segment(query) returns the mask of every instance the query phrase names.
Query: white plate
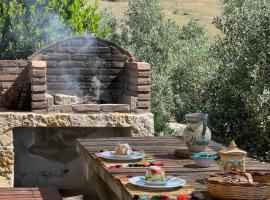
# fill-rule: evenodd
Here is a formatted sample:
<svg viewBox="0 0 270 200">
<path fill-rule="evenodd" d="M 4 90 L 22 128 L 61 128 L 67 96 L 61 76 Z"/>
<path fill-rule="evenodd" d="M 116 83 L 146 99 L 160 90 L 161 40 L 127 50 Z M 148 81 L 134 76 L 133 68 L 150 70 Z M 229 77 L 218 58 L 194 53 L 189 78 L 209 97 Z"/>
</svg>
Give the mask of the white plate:
<svg viewBox="0 0 270 200">
<path fill-rule="evenodd" d="M 120 161 L 126 161 L 139 160 L 145 157 L 145 154 L 143 152 L 135 151 L 131 154 L 129 155 L 116 155 L 115 156 L 114 151 L 103 151 L 105 152 L 98 153 L 98 155 L 99 157 L 111 160 Z"/>
<path fill-rule="evenodd" d="M 176 177 L 169 176 L 165 178 L 167 179 L 167 180 L 165 184 L 163 185 L 150 184 L 145 182 L 145 178 L 142 176 L 135 176 L 137 177 L 133 177 L 128 180 L 129 183 L 143 188 L 147 188 L 153 190 L 167 190 L 175 188 L 180 187 L 186 184 L 186 181 L 180 178 Z"/>
</svg>

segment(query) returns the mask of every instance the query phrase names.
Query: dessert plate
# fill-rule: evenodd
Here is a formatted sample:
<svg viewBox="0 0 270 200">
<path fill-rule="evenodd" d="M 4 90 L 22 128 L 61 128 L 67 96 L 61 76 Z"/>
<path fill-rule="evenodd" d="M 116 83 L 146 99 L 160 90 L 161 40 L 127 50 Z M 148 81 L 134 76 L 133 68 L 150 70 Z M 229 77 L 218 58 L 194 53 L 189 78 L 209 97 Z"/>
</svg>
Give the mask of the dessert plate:
<svg viewBox="0 0 270 200">
<path fill-rule="evenodd" d="M 186 181 L 180 178 L 176 177 L 174 177 L 170 176 L 166 177 L 166 183 L 162 182 L 162 184 L 160 184 L 161 182 L 156 183 L 158 184 L 153 183 L 149 184 L 149 182 L 146 182 L 144 176 L 137 176 L 129 179 L 128 182 L 133 185 L 153 190 L 169 190 L 175 188 L 180 187 L 186 184 Z"/>
<path fill-rule="evenodd" d="M 105 152 L 98 153 L 98 156 L 105 159 L 119 161 L 126 161 L 139 160 L 145 157 L 145 154 L 143 152 L 135 151 L 131 153 L 133 154 L 127 155 L 116 155 L 115 156 L 114 151 L 103 151 Z"/>
</svg>

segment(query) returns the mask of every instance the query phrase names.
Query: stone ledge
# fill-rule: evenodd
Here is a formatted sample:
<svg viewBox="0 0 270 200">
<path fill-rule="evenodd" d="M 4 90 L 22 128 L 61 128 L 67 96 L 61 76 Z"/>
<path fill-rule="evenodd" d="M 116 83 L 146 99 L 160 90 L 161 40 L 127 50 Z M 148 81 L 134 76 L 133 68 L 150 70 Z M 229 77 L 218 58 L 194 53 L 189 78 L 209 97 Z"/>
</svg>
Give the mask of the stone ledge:
<svg viewBox="0 0 270 200">
<path fill-rule="evenodd" d="M 95 127 L 99 128 L 104 127 L 116 127 L 131 128 L 130 136 L 138 137 L 139 136 L 153 136 L 154 132 L 154 127 L 153 114 L 149 112 L 147 113 L 121 113 L 117 112 L 113 113 L 104 113 L 82 114 L 71 114 L 63 113 L 45 114 L 41 114 L 30 112 L 0 112 L 0 134 L 16 127 Z"/>
</svg>

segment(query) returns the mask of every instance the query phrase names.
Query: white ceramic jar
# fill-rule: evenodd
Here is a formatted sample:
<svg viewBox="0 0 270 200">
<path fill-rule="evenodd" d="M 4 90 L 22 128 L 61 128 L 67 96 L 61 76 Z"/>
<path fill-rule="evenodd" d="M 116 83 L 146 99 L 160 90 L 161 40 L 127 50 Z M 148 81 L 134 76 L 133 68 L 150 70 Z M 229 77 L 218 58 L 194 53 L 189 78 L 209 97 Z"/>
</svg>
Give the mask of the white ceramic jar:
<svg viewBox="0 0 270 200">
<path fill-rule="evenodd" d="M 219 153 L 220 159 L 219 163 L 221 171 L 224 172 L 236 171 L 237 172 L 245 172 L 246 157 L 247 153 L 247 152 L 242 150 L 238 148 L 234 141 L 231 141 L 227 149 L 221 150 Z"/>
<path fill-rule="evenodd" d="M 191 113 L 186 115 L 185 116 L 185 117 L 187 125 L 183 133 L 183 138 L 186 143 L 186 144 L 191 152 L 204 152 L 211 139 L 211 132 L 209 128 L 207 126 L 207 119 L 208 115 L 204 113 Z"/>
</svg>

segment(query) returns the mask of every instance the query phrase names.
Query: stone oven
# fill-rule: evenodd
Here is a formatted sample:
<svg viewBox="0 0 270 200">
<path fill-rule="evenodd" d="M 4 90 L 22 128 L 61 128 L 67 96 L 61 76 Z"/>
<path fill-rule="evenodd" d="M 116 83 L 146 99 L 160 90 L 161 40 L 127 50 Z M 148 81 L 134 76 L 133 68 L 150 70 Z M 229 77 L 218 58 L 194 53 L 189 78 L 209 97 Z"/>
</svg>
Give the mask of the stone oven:
<svg viewBox="0 0 270 200">
<path fill-rule="evenodd" d="M 37 112 L 92 113 L 93 112 L 149 112 L 150 101 L 150 64 L 139 62 L 133 55 L 115 44 L 107 41 L 90 37 L 75 37 L 70 39 L 58 42 L 37 52 L 30 57 L 31 62 L 32 100 L 32 111 Z"/>
<path fill-rule="evenodd" d="M 26 60 L 0 60 L 0 187 L 12 186 L 17 182 L 24 186 L 35 186 L 32 182 L 42 185 L 51 184 L 71 187 L 74 183 L 67 178 L 77 175 L 81 169 L 82 162 L 75 153 L 75 148 L 73 144 L 74 139 L 79 137 L 144 136 L 152 136 L 154 131 L 153 116 L 150 111 L 150 89 L 151 71 L 149 63 L 141 62 L 133 55 L 126 50 L 109 41 L 89 36 L 79 36 L 59 41 L 36 52 Z M 40 163 L 38 159 L 42 160 L 43 166 L 33 166 L 33 171 L 28 171 L 32 163 Z M 62 158 L 60 152 L 65 152 L 66 157 Z M 27 184 L 21 184 L 28 178 Z M 31 177 L 36 177 L 36 181 L 31 180 Z M 38 176 L 43 176 L 42 182 Z M 53 181 L 58 180 L 57 184 Z"/>
</svg>

